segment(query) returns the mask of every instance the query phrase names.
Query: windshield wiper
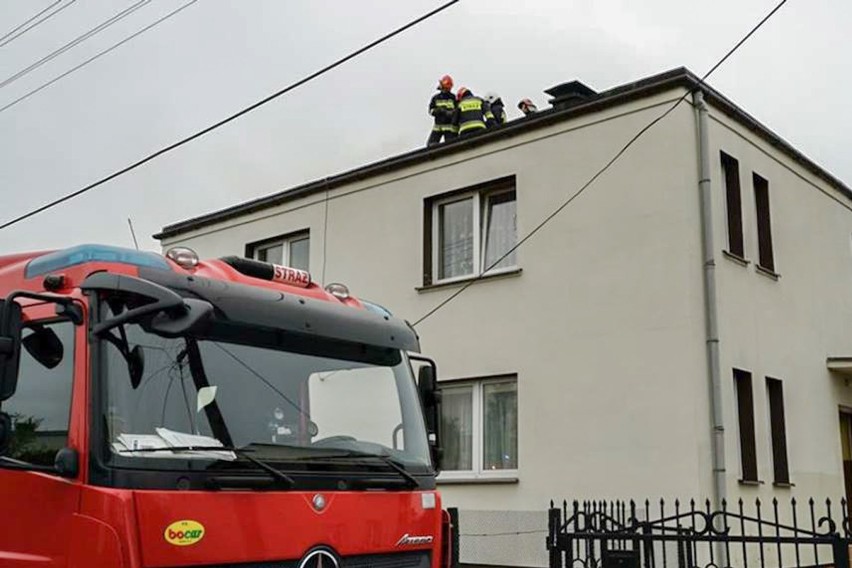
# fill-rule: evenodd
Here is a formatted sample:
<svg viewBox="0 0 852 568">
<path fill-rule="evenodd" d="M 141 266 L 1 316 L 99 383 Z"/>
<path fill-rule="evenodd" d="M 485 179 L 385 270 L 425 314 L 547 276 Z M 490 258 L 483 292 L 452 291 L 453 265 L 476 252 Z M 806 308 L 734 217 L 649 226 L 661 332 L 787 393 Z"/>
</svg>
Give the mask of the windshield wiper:
<svg viewBox="0 0 852 568">
<path fill-rule="evenodd" d="M 419 482 L 399 461 L 388 455 L 340 448 L 304 446 L 298 445 L 254 442 L 239 450 L 244 452 L 252 451 L 256 448 L 271 449 L 297 450 L 301 452 L 310 452 L 283 457 L 287 461 L 316 461 L 340 459 L 365 458 L 378 459 L 397 473 L 410 485 L 415 487 L 419 486 Z"/>
<path fill-rule="evenodd" d="M 291 488 L 296 485 L 295 480 L 290 476 L 267 463 L 249 455 L 253 450 L 249 449 L 225 446 L 171 446 L 173 447 L 155 448 L 142 448 L 121 450 L 120 453 L 131 452 L 136 452 L 141 453 L 163 451 L 181 452 L 188 451 L 215 451 L 232 452 L 270 474 L 274 479 L 286 483 L 287 487 Z"/>
<path fill-rule="evenodd" d="M 363 453 L 363 456 L 366 456 L 378 458 L 390 467 L 396 471 L 404 478 L 415 487 L 419 487 L 419 483 L 417 479 L 406 470 L 405 467 L 396 460 L 389 456 L 384 455 Z"/>
<path fill-rule="evenodd" d="M 392 469 L 414 487 L 418 487 L 420 482 L 410 473 L 405 468 L 399 461 L 388 455 L 344 449 L 345 450 L 338 450 L 334 453 L 319 455 L 315 458 L 311 456 L 306 456 L 298 459 L 306 460 L 315 459 L 359 458 L 367 458 L 378 459 Z"/>
</svg>

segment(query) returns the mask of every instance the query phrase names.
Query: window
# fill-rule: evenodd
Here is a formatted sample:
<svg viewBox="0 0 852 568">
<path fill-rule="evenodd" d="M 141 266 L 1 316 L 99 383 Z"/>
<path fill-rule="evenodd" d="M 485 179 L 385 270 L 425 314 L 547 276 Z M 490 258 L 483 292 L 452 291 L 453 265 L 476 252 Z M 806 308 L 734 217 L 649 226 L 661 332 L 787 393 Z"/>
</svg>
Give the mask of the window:
<svg viewBox="0 0 852 568">
<path fill-rule="evenodd" d="M 742 215 L 740 182 L 738 161 L 722 151 L 721 160 L 725 183 L 727 210 L 728 238 L 728 251 L 737 256 L 744 258 Z"/>
<path fill-rule="evenodd" d="M 258 260 L 308 271 L 309 267 L 310 237 L 309 231 L 297 233 L 249 244 L 246 248 L 246 256 Z"/>
<path fill-rule="evenodd" d="M 484 478 L 514 476 L 518 467 L 517 377 L 504 378 L 446 383 L 441 385 L 442 399 L 441 427 L 443 452 L 443 479 L 479 477 Z"/>
<path fill-rule="evenodd" d="M 736 391 L 742 474 L 742 481 L 758 482 L 754 416 L 754 409 L 751 374 L 735 368 L 733 372 Z"/>
<path fill-rule="evenodd" d="M 783 396 L 783 382 L 766 376 L 766 382 L 769 404 L 770 427 L 771 435 L 774 477 L 774 483 L 779 484 L 790 484 L 787 448 L 785 418 Z"/>
<path fill-rule="evenodd" d="M 512 249 L 517 242 L 516 197 L 514 176 L 427 200 L 425 209 L 424 238 L 425 245 L 424 264 L 424 285 L 473 277 L 486 272 L 497 272 L 514 268 L 516 264 L 516 255 Z"/>
<path fill-rule="evenodd" d="M 759 266 L 767 270 L 774 272 L 775 268 L 773 254 L 770 217 L 768 187 L 768 181 L 756 173 L 753 173 L 753 183 L 754 189 L 757 220 L 758 243 L 759 257 Z"/>
<path fill-rule="evenodd" d="M 29 463 L 53 466 L 56 452 L 67 445 L 70 414 L 73 375 L 74 325 L 66 320 L 42 326 L 31 326 L 22 333 L 24 347 L 21 351 L 18 383 L 16 392 L 11 398 L 3 402 L 3 410 L 12 417 L 13 431 L 8 456 Z"/>
</svg>

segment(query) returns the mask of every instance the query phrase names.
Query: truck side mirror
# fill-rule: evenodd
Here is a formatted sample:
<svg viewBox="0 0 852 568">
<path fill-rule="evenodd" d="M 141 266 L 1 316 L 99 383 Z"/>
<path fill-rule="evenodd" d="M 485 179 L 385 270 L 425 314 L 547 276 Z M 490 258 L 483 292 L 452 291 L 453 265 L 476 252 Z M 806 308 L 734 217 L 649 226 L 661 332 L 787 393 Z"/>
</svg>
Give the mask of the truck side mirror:
<svg viewBox="0 0 852 568">
<path fill-rule="evenodd" d="M 71 448 L 65 447 L 56 452 L 55 463 L 54 467 L 56 472 L 62 477 L 69 478 L 76 478 L 79 472 L 79 455 L 77 451 Z"/>
<path fill-rule="evenodd" d="M 32 332 L 21 340 L 21 344 L 31 357 L 47 369 L 53 369 L 61 363 L 64 357 L 64 347 L 62 342 L 52 328 L 41 326 L 35 326 L 31 328 Z"/>
<path fill-rule="evenodd" d="M 0 412 L 0 455 L 5 455 L 7 452 L 11 443 L 12 435 L 12 423 L 11 416 L 5 412 Z"/>
<path fill-rule="evenodd" d="M 4 401 L 11 397 L 15 392 L 17 384 L 21 345 L 22 313 L 20 305 L 14 301 L 0 300 L 0 402 Z"/>
<path fill-rule="evenodd" d="M 418 357 L 417 360 L 428 364 L 421 367 L 418 372 L 418 388 L 423 405 L 430 451 L 435 470 L 440 472 L 442 453 L 440 443 L 440 422 L 441 394 L 438 388 L 436 366 L 433 360 Z"/>
<path fill-rule="evenodd" d="M 430 365 L 425 365 L 427 366 L 420 367 L 418 373 L 418 386 L 424 405 L 430 405 L 434 402 L 435 394 L 437 394 L 437 383 L 435 373 L 435 369 Z"/>
</svg>

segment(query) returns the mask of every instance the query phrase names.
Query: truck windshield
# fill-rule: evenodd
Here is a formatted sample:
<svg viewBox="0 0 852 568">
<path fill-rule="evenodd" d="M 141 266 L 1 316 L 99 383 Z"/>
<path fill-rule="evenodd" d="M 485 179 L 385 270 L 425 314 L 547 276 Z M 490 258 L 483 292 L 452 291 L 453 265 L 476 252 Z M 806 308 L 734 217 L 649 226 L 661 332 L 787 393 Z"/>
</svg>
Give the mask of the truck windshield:
<svg viewBox="0 0 852 568">
<path fill-rule="evenodd" d="M 398 351 L 354 346 L 321 339 L 289 339 L 281 332 L 214 322 L 203 335 L 169 338 L 149 333 L 132 323 L 111 331 L 102 341 L 104 418 L 112 458 L 119 456 L 133 459 L 141 467 L 156 467 L 157 460 L 237 460 L 236 453 L 208 449 L 217 445 L 240 448 L 252 447 L 255 456 L 265 459 L 310 461 L 313 457 L 374 454 L 423 472 L 430 468 L 428 445 L 417 392 L 406 357 Z M 207 447 L 207 451 L 156 451 L 157 447 Z"/>
</svg>

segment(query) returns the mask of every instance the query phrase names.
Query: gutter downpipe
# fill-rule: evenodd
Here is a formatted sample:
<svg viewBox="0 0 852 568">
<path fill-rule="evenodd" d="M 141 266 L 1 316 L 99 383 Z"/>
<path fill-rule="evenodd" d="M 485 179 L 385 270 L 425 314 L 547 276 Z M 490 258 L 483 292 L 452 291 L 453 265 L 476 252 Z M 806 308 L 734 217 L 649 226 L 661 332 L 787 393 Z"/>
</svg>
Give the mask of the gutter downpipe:
<svg viewBox="0 0 852 568">
<path fill-rule="evenodd" d="M 712 201 L 710 171 L 708 119 L 708 108 L 704 100 L 704 93 L 700 89 L 693 93 L 693 102 L 697 112 L 699 179 L 703 257 L 704 306 L 706 327 L 706 344 L 712 432 L 713 500 L 716 512 L 721 510 L 727 494 L 724 417 L 722 399 L 716 281 L 712 216 Z"/>
</svg>

